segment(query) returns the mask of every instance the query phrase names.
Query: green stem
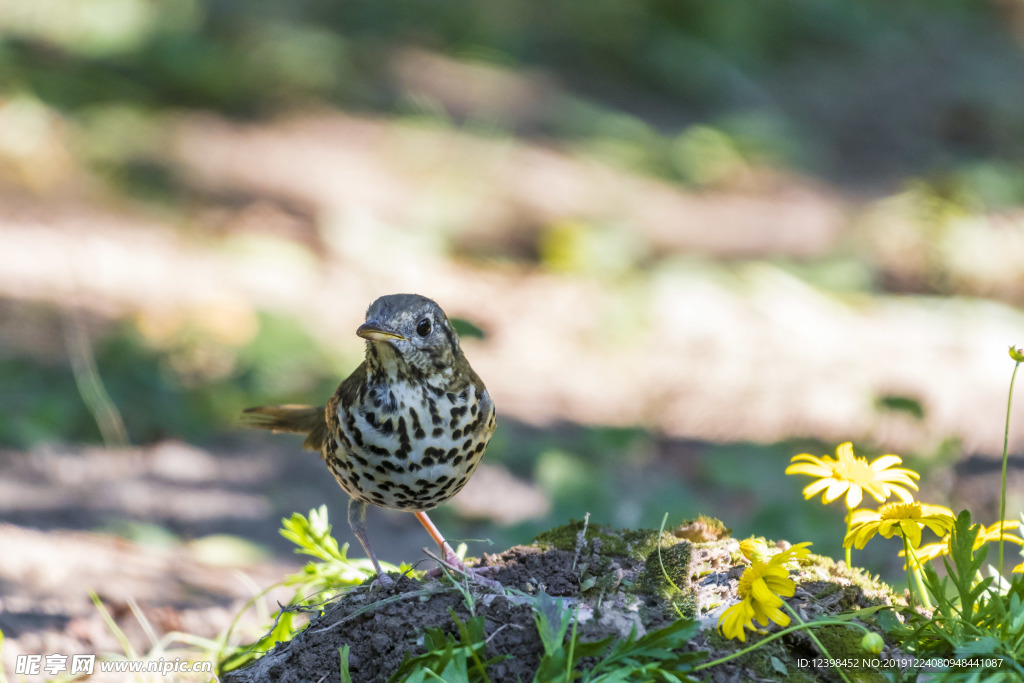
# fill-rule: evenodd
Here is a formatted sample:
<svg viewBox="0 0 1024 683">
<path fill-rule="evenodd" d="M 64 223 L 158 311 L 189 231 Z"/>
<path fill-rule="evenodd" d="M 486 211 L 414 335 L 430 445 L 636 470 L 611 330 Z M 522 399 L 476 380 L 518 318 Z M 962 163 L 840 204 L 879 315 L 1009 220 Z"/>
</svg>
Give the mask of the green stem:
<svg viewBox="0 0 1024 683">
<path fill-rule="evenodd" d="M 931 602 L 923 580 L 921 564 L 906 539 L 904 537 L 905 549 L 905 554 L 908 568 L 912 566 L 915 580 L 922 601 L 925 608 L 930 609 L 934 609 Z"/>
<path fill-rule="evenodd" d="M 808 630 L 820 626 L 839 625 L 861 629 L 866 634 L 872 632 L 864 626 L 855 622 L 839 620 L 816 620 L 808 623 L 804 622 L 784 629 L 767 636 L 761 640 L 746 647 L 732 654 L 697 666 L 692 669 L 693 672 L 716 666 L 741 656 L 788 634 L 802 630 Z"/>
<path fill-rule="evenodd" d="M 1003 537 L 1005 516 L 1006 498 L 1007 467 L 1008 457 L 1008 440 L 1014 382 L 1020 363 L 1018 360 L 1015 364 L 1011 379 L 1008 397 L 1004 436 L 1001 481 L 1001 496 L 999 520 L 1000 528 L 999 550 L 998 557 L 998 568 L 1001 573 L 1003 571 L 1004 553 L 1004 541 Z"/>
<path fill-rule="evenodd" d="M 904 556 L 906 560 L 907 585 L 908 587 L 909 605 L 912 609 L 916 609 L 913 584 L 911 574 L 910 546 L 905 534 L 900 531 L 904 546 Z"/>
</svg>

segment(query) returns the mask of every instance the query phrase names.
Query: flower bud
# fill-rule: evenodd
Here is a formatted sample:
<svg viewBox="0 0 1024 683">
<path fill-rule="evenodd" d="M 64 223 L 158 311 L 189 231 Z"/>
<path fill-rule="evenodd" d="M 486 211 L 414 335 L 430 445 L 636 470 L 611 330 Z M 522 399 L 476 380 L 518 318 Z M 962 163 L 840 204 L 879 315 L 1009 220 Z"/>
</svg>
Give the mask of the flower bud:
<svg viewBox="0 0 1024 683">
<path fill-rule="evenodd" d="M 863 637 L 861 641 L 861 647 L 866 651 L 873 654 L 878 654 L 882 651 L 884 644 L 884 640 L 879 634 L 872 632 L 868 632 Z"/>
<path fill-rule="evenodd" d="M 1009 354 L 1012 359 L 1019 363 L 1024 362 L 1024 350 L 1018 348 L 1014 346 L 1009 346 Z"/>
<path fill-rule="evenodd" d="M 746 559 L 751 562 L 762 562 L 767 561 L 770 557 L 767 545 L 763 539 L 751 537 L 740 542 L 740 548 L 741 552 Z"/>
</svg>

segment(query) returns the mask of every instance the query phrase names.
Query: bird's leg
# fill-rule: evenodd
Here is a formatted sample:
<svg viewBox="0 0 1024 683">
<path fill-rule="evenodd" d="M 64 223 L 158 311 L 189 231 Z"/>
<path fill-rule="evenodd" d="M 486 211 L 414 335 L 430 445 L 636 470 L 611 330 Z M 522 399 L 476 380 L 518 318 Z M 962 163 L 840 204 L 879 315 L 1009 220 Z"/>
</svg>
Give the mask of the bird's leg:
<svg viewBox="0 0 1024 683">
<path fill-rule="evenodd" d="M 495 567 L 487 567 L 467 568 L 444 538 L 425 512 L 419 511 L 414 513 L 417 518 L 441 549 L 441 555 L 444 563 L 454 568 L 468 577 L 482 585 L 499 591 L 504 590 L 498 581 L 483 576 L 483 574 L 497 568 Z M 432 576 L 440 575 L 440 568 L 427 573 Z"/>
<path fill-rule="evenodd" d="M 393 584 L 393 580 L 383 572 L 376 556 L 370 545 L 366 529 L 365 517 L 367 504 L 354 498 L 350 498 L 348 509 L 348 522 L 353 533 L 359 541 L 374 567 L 381 584 L 388 586 Z"/>
<path fill-rule="evenodd" d="M 443 561 L 460 571 L 467 573 L 467 569 L 458 556 L 444 538 L 425 512 L 419 511 L 414 513 L 417 518 L 440 548 Z"/>
</svg>

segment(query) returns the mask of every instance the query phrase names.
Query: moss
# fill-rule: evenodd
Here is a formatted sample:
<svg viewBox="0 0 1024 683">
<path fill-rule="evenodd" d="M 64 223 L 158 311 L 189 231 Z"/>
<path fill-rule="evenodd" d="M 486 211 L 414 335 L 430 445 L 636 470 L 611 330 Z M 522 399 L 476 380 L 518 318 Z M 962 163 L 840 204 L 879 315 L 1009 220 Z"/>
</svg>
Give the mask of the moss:
<svg viewBox="0 0 1024 683">
<path fill-rule="evenodd" d="M 823 581 L 810 581 L 800 583 L 802 588 L 812 595 L 815 599 L 822 600 L 831 596 L 843 590 L 842 587 L 834 583 Z"/>
<path fill-rule="evenodd" d="M 829 656 L 833 658 L 863 658 L 863 666 L 847 667 L 843 671 L 849 681 L 859 683 L 875 683 L 887 680 L 882 672 L 868 666 L 867 661 L 878 656 L 864 652 L 860 646 L 861 630 L 842 626 L 827 626 L 814 628 L 814 633 L 828 652 L 828 656 L 805 651 L 796 651 L 782 639 L 766 643 L 733 661 L 733 663 L 751 671 L 753 680 L 784 680 L 801 683 L 815 681 L 840 679 L 833 670 L 823 676 L 823 671 L 808 667 L 806 662 L 802 663 L 798 659 L 818 658 Z M 758 642 L 760 637 L 748 632 L 748 640 L 744 645 L 727 639 L 716 631 L 707 631 L 706 645 L 714 652 L 711 659 L 734 650 L 739 646 L 748 646 Z"/>
<path fill-rule="evenodd" d="M 801 667 L 792 653 L 788 650 L 782 640 L 775 640 L 760 646 L 728 663 L 730 667 L 741 667 L 753 673 L 751 680 L 767 680 L 771 681 L 784 680 L 793 683 L 816 683 L 822 680 L 814 670 L 805 666 Z M 724 638 L 717 630 L 707 631 L 707 646 L 711 648 L 712 653 L 711 660 L 757 642 L 760 638 L 750 634 L 746 643 L 740 643 Z"/>
<path fill-rule="evenodd" d="M 797 581 L 802 584 L 812 584 L 810 591 L 815 597 L 822 598 L 832 595 L 838 590 L 853 587 L 857 591 L 849 591 L 849 595 L 844 597 L 844 608 L 865 607 L 880 604 L 906 604 L 904 599 L 877 576 L 872 576 L 862 569 L 849 567 L 843 562 L 837 562 L 831 558 L 814 554 L 810 554 L 802 563 L 796 577 Z"/>
<path fill-rule="evenodd" d="M 656 595 L 666 601 L 678 599 L 681 594 L 689 592 L 692 574 L 693 545 L 689 542 L 683 541 L 667 548 L 652 551 L 647 557 L 643 568 L 637 578 L 636 590 Z"/>
<path fill-rule="evenodd" d="M 679 616 L 695 618 L 701 614 L 696 582 L 711 572 L 728 572 L 739 560 L 738 542 L 728 536 L 728 530 L 716 519 L 703 517 L 684 522 L 669 533 L 652 529 L 620 530 L 576 520 L 537 535 L 535 543 L 543 549 L 558 549 L 579 555 L 580 593 L 638 600 L 641 621 L 650 628 Z M 827 557 L 812 554 L 800 562 L 792 578 L 814 597 L 813 611 L 825 614 L 898 601 L 891 588 L 875 577 Z M 728 671 L 739 665 L 744 676 L 757 680 L 787 680 L 796 682 L 839 679 L 836 673 L 800 666 L 799 658 L 821 657 L 806 636 L 771 641 L 725 666 Z M 840 626 L 815 628 L 815 633 L 832 657 L 871 657 L 860 648 L 861 630 Z M 741 644 L 724 639 L 714 628 L 702 631 L 701 637 L 712 652 L 711 659 L 735 651 Z M 845 670 L 848 680 L 869 683 L 884 680 L 880 672 L 867 668 Z M 749 632 L 747 646 L 762 637 Z M 870 615 L 862 620 L 870 627 L 874 619 Z"/>
<path fill-rule="evenodd" d="M 533 543 L 539 546 L 542 550 L 554 549 L 571 552 L 576 550 L 578 536 L 583 529 L 585 522 L 571 518 L 569 523 L 540 533 L 535 536 Z M 588 526 L 588 539 L 590 536 L 590 531 Z"/>
<path fill-rule="evenodd" d="M 694 549 L 694 556 L 692 560 L 692 576 L 699 577 L 718 571 L 727 571 L 740 562 L 738 544 L 736 540 L 728 538 L 717 541 L 695 544 Z"/>
<path fill-rule="evenodd" d="M 863 636 L 862 630 L 841 626 L 824 626 L 815 629 L 814 633 L 827 652 L 829 658 L 844 659 L 859 659 L 860 663 L 850 667 L 844 668 L 844 672 L 851 681 L 866 683 L 873 683 L 887 680 L 881 671 L 870 666 L 870 661 L 878 656 L 865 652 L 860 643 Z"/>
<path fill-rule="evenodd" d="M 675 544 L 677 540 L 672 534 L 652 529 L 618 530 L 579 520 L 571 520 L 570 523 L 541 533 L 535 537 L 534 542 L 543 549 L 556 549 L 573 552 L 585 543 L 583 550 L 586 554 L 608 555 L 642 560 L 660 544 L 664 547 Z"/>
<path fill-rule="evenodd" d="M 732 531 L 719 519 L 699 514 L 697 518 L 683 520 L 672 532 L 677 538 L 702 543 L 716 541 L 730 537 Z"/>
<path fill-rule="evenodd" d="M 635 584 L 636 591 L 654 594 L 661 599 L 665 612 L 672 615 L 693 618 L 697 616 L 698 599 L 693 590 L 692 581 L 694 574 L 694 561 L 693 545 L 687 540 L 666 548 L 661 549 L 660 556 L 657 548 L 649 554 Z"/>
</svg>

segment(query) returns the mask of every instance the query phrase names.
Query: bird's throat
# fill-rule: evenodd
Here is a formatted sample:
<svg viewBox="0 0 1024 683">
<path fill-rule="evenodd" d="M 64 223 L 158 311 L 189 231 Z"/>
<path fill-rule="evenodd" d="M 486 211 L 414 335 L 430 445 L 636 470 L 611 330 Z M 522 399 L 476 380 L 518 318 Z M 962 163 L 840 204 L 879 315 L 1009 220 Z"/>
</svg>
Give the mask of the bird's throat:
<svg viewBox="0 0 1024 683">
<path fill-rule="evenodd" d="M 375 385 L 388 385 L 400 383 L 423 383 L 449 391 L 452 383 L 457 377 L 456 369 L 451 362 L 437 361 L 424 351 L 416 350 L 402 354 L 391 342 L 367 342 L 366 357 L 368 381 Z"/>
</svg>

